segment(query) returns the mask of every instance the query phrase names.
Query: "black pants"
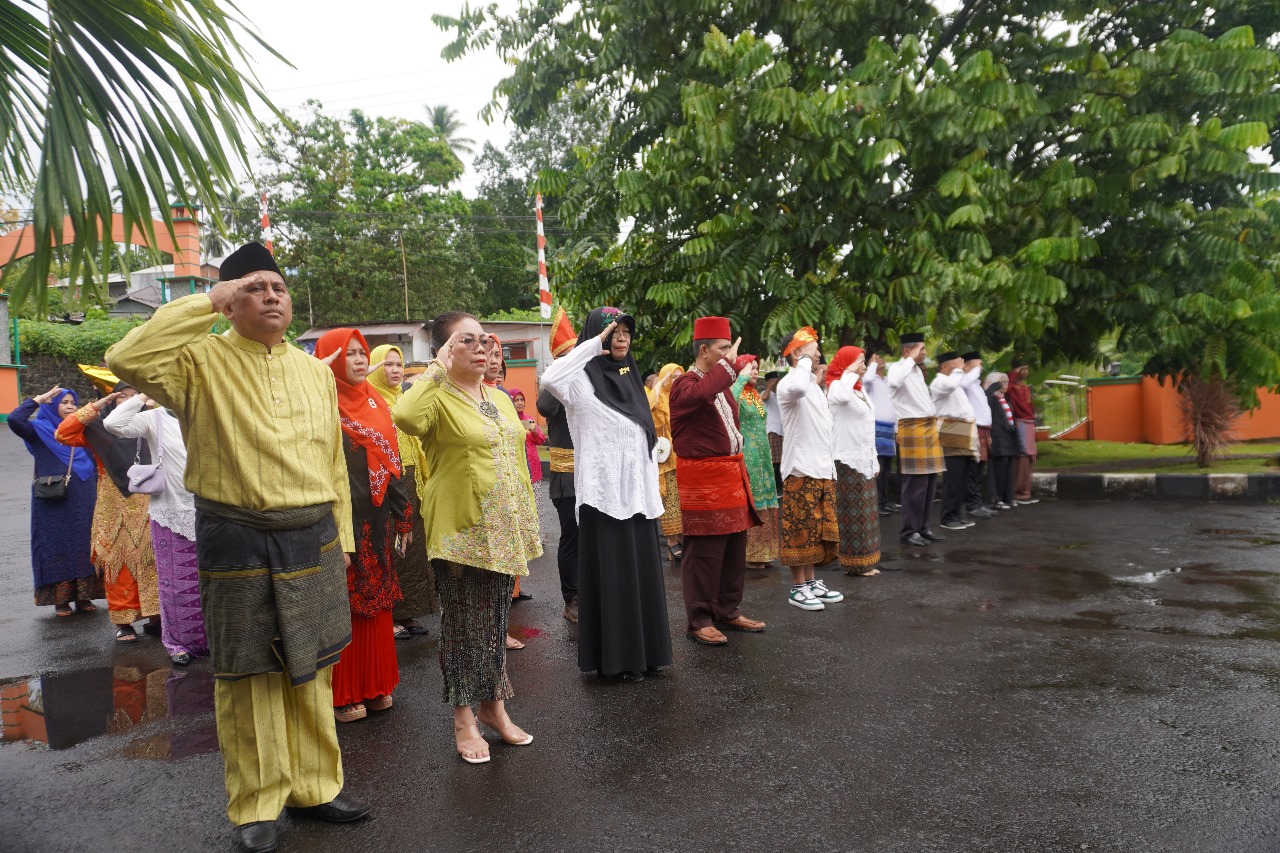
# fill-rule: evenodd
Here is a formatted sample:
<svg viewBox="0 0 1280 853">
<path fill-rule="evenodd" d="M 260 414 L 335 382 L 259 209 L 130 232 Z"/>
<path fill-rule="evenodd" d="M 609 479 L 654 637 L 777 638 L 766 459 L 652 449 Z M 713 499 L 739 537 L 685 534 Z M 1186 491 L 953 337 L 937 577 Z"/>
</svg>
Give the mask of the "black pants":
<svg viewBox="0 0 1280 853">
<path fill-rule="evenodd" d="M 902 474 L 901 479 L 902 526 L 900 536 L 903 540 L 914 533 L 923 534 L 929 527 L 928 521 L 930 511 L 936 495 L 938 474 L 916 475 Z"/>
<path fill-rule="evenodd" d="M 945 456 L 946 471 L 943 483 L 942 494 L 941 521 L 946 522 L 956 522 L 962 520 L 968 477 L 968 468 L 975 463 L 971 456 Z"/>
<path fill-rule="evenodd" d="M 968 470 L 966 488 L 965 507 L 970 512 L 984 508 L 983 489 L 987 482 L 987 462 L 977 461 Z"/>
<path fill-rule="evenodd" d="M 557 556 L 557 562 L 563 599 L 567 603 L 578 595 L 578 526 L 575 511 L 576 498 L 571 496 L 552 499 L 560 522 L 560 537 Z"/>
<path fill-rule="evenodd" d="M 685 536 L 681 568 L 682 591 L 687 617 L 687 630 L 692 632 L 719 622 L 731 621 L 741 615 L 739 610 L 745 581 L 747 531 L 737 533 L 711 536 Z"/>
<path fill-rule="evenodd" d="M 1014 464 L 1017 458 L 1009 456 L 992 456 L 990 460 L 990 488 L 995 501 L 1014 506 Z"/>
<path fill-rule="evenodd" d="M 876 479 L 878 504 L 880 509 L 887 509 L 890 503 L 895 502 L 891 492 L 896 491 L 900 492 L 900 488 L 896 490 L 890 488 L 891 471 L 897 455 L 893 456 L 878 456 L 880 471 Z"/>
</svg>

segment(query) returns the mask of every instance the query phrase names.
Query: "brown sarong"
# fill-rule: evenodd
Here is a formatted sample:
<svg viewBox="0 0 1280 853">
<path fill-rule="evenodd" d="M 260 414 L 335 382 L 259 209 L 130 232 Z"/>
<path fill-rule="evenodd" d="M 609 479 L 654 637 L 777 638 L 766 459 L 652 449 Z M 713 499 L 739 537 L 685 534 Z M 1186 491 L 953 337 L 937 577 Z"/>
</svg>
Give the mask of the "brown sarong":
<svg viewBox="0 0 1280 853">
<path fill-rule="evenodd" d="M 966 456 L 977 457 L 977 441 L 976 426 L 973 421 L 947 417 L 941 417 L 938 423 L 938 439 L 943 451 L 943 456 Z"/>
<path fill-rule="evenodd" d="M 901 475 L 919 475 L 940 473 L 945 469 L 942 448 L 939 442 L 936 417 L 901 419 L 898 424 L 897 438 L 899 451 L 899 469 Z"/>
<path fill-rule="evenodd" d="M 838 553 L 839 535 L 835 503 L 835 481 L 791 475 L 784 480 L 781 498 L 781 538 L 780 561 L 787 566 L 821 565 L 834 561 Z"/>
</svg>

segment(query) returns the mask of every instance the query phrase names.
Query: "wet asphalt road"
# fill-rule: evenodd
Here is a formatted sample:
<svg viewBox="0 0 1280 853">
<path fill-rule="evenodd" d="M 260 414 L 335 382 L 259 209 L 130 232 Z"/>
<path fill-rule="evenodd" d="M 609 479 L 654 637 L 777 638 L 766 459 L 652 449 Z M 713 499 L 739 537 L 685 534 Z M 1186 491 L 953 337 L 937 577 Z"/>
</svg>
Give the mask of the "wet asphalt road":
<svg viewBox="0 0 1280 853">
<path fill-rule="evenodd" d="M 733 635 L 727 649 L 699 648 L 683 638 L 677 573 L 666 573 L 677 661 L 671 672 L 638 685 L 602 684 L 577 672 L 572 629 L 559 615 L 552 525 L 545 523 L 549 553 L 532 566 L 531 601 L 513 608 L 513 624 L 530 646 L 510 656 L 513 718 L 537 737 L 527 749 L 495 745 L 489 766 L 466 766 L 454 756 L 449 709 L 442 703 L 434 637 L 398 644 L 402 680 L 393 711 L 340 729 L 348 790 L 374 802 L 374 816 L 364 824 L 339 827 L 281 819 L 282 851 L 953 851 L 1260 851 L 1280 849 L 1280 566 L 1280 521 L 1273 506 L 1045 503 L 1015 511 L 924 551 L 887 548 L 888 572 L 871 581 L 821 574 L 849 598 L 819 614 L 788 607 L 784 571 L 776 567 L 750 575 L 744 610 L 770 623 L 763 636 Z M 206 662 L 173 676 L 158 640 L 115 649 L 105 612 L 63 620 L 30 605 L 27 500 L 29 460 L 6 429 L 0 443 L 0 670 L 10 725 L 18 704 L 43 704 L 47 744 L 20 741 L 0 745 L 0 851 L 231 851 Z"/>
</svg>

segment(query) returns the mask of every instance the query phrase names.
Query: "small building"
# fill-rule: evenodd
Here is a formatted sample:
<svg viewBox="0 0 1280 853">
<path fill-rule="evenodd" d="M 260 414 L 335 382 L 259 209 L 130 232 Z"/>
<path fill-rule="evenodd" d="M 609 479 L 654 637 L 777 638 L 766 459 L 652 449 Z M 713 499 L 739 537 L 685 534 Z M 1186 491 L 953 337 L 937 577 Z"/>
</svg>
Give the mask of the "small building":
<svg viewBox="0 0 1280 853">
<path fill-rule="evenodd" d="M 407 362 L 424 364 L 432 359 L 434 353 L 430 341 L 430 323 L 426 320 L 388 323 L 370 323 L 310 328 L 296 339 L 297 344 L 310 353 L 314 353 L 315 341 L 331 328 L 353 327 L 359 330 L 372 347 L 388 344 L 399 346 L 405 354 Z M 552 363 L 549 342 L 551 327 L 549 323 L 514 321 L 481 321 L 482 329 L 499 337 L 509 369 L 516 366 L 533 368 L 538 377 Z"/>
</svg>

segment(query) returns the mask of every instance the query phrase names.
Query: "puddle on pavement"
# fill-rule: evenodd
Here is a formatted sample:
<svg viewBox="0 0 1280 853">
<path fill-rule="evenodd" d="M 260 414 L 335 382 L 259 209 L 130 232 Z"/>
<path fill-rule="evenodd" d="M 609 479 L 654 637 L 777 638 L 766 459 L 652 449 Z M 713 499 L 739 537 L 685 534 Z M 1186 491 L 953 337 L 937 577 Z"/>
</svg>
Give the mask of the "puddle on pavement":
<svg viewBox="0 0 1280 853">
<path fill-rule="evenodd" d="M 115 666 L 12 679 L 0 686 L 0 741 L 38 743 L 52 750 L 65 750 L 98 736 L 131 738 L 120 751 L 127 757 L 150 759 L 178 759 L 217 751 L 216 727 L 212 719 L 214 684 L 212 673 L 195 670 L 179 670 L 153 664 L 122 663 Z M 169 730 L 156 733 L 147 730 L 158 727 Z"/>
<path fill-rule="evenodd" d="M 1195 531 L 1199 534 L 1214 536 L 1231 539 L 1253 546 L 1264 547 L 1280 545 L 1280 538 L 1275 538 L 1278 534 L 1271 531 L 1266 531 L 1232 528 L 1199 528 Z"/>
</svg>

